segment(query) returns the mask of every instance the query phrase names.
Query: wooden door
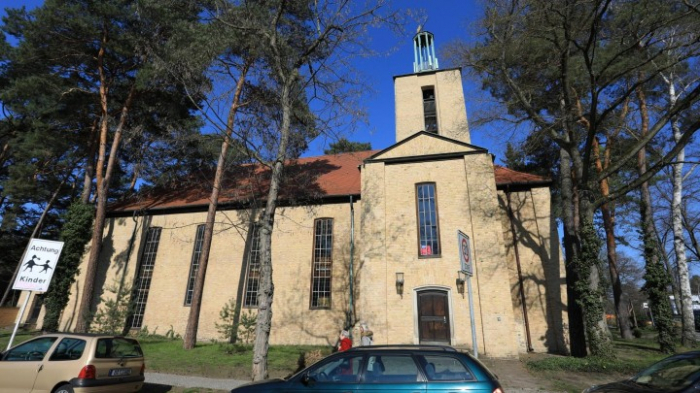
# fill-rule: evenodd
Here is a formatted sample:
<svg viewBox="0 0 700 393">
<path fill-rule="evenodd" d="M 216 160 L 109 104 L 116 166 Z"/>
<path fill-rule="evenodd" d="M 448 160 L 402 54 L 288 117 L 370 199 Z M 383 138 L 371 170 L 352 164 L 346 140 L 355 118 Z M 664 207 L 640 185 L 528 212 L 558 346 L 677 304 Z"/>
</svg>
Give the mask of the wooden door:
<svg viewBox="0 0 700 393">
<path fill-rule="evenodd" d="M 449 309 L 447 293 L 443 291 L 433 290 L 418 292 L 419 341 L 423 344 L 441 344 L 450 345 L 450 330 Z"/>
</svg>

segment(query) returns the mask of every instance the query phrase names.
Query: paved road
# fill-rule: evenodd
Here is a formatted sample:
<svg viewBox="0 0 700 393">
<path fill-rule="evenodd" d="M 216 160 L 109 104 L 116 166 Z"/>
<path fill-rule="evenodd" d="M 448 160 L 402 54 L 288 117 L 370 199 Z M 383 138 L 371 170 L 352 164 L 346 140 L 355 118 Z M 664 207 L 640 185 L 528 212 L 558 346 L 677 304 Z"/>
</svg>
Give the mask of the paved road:
<svg viewBox="0 0 700 393">
<path fill-rule="evenodd" d="M 145 372 L 145 382 L 155 384 L 176 386 L 188 388 L 194 388 L 194 387 L 225 390 L 229 390 L 250 381 L 230 379 L 220 379 L 190 376 Z"/>
<path fill-rule="evenodd" d="M 230 379 L 219 379 L 191 376 L 187 376 L 167 374 L 147 372 L 145 375 L 146 382 L 152 384 L 176 386 L 188 388 L 204 388 L 224 390 L 229 390 L 249 381 Z M 504 386 L 505 391 L 509 393 L 556 393 L 543 390 L 537 388 L 523 388 L 511 386 Z"/>
</svg>

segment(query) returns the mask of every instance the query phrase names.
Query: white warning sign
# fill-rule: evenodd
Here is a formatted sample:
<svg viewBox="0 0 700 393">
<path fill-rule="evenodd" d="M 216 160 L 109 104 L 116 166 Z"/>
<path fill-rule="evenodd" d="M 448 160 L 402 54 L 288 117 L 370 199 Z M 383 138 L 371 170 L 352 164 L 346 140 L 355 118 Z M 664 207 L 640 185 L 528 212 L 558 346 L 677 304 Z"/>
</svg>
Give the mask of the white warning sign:
<svg viewBox="0 0 700 393">
<path fill-rule="evenodd" d="M 26 251 L 25 251 L 23 260 L 13 285 L 12 289 L 40 292 L 46 292 L 49 286 L 64 244 L 63 242 L 38 239 L 31 239 Z"/>
</svg>

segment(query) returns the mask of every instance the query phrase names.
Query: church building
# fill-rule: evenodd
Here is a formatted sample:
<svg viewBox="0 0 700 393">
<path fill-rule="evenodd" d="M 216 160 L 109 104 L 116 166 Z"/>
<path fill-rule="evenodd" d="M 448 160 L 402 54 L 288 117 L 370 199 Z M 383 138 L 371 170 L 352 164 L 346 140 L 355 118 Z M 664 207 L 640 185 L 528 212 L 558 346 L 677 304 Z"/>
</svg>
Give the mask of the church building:
<svg viewBox="0 0 700 393">
<path fill-rule="evenodd" d="M 460 68 L 439 69 L 432 33 L 423 31 L 414 36 L 414 73 L 394 77 L 396 142 L 385 149 L 301 158 L 289 162 L 285 171 L 288 179 L 281 193 L 272 236 L 272 259 L 274 291 L 271 345 L 299 344 L 333 345 L 340 330 L 349 324 L 367 323 L 374 334 L 374 344 L 444 344 L 471 350 L 488 357 L 515 357 L 526 351 L 568 353 L 565 271 L 550 195 L 551 180 L 494 165 L 495 157 L 487 149 L 471 144 Z M 164 334 L 168 331 L 185 336 L 211 188 L 209 183 L 153 193 L 110 207 L 96 283 L 98 309 L 119 287 L 131 289 L 134 308 L 127 326 Z M 255 316 L 259 278 L 259 240 L 255 220 L 266 185 L 250 179 L 261 169 L 251 165 L 230 171 L 221 193 L 204 288 L 197 340 L 224 340 L 217 328 L 221 310 L 230 300 L 241 307 L 243 316 Z M 71 330 L 76 324 L 77 306 L 84 283 L 83 267 L 61 318 L 61 329 Z"/>
</svg>

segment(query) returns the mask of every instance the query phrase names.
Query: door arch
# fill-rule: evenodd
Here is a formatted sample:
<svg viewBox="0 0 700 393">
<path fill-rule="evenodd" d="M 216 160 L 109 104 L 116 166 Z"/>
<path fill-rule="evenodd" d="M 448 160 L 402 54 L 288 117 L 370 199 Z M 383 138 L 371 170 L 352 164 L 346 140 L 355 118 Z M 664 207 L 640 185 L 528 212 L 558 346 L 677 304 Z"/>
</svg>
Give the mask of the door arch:
<svg viewBox="0 0 700 393">
<path fill-rule="evenodd" d="M 418 340 L 420 344 L 432 344 L 451 345 L 451 336 L 450 325 L 451 327 L 448 291 L 437 289 L 426 289 L 417 291 L 416 296 L 416 301 L 418 321 Z"/>
</svg>

